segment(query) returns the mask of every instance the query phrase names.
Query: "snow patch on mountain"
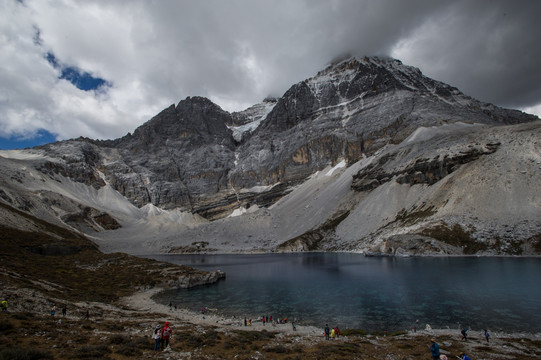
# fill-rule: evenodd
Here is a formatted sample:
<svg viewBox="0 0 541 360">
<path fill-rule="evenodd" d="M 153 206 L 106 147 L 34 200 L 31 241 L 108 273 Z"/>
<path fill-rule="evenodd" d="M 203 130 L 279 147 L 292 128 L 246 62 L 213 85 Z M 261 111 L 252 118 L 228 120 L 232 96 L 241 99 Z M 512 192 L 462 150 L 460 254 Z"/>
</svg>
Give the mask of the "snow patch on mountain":
<svg viewBox="0 0 541 360">
<path fill-rule="evenodd" d="M 326 176 L 332 176 L 335 171 L 341 168 L 345 168 L 346 167 L 346 163 L 345 160 L 343 160 L 340 162 L 331 169 L 326 173 Z"/>
<path fill-rule="evenodd" d="M 241 125 L 229 125 L 228 127 L 233 133 L 233 138 L 239 143 L 242 139 L 243 135 L 247 132 L 251 132 L 255 131 L 266 117 L 272 111 L 276 104 L 276 99 L 268 99 L 260 104 L 257 104 L 241 112 L 236 113 L 232 114 L 239 118 L 242 118 L 245 123 Z"/>
</svg>

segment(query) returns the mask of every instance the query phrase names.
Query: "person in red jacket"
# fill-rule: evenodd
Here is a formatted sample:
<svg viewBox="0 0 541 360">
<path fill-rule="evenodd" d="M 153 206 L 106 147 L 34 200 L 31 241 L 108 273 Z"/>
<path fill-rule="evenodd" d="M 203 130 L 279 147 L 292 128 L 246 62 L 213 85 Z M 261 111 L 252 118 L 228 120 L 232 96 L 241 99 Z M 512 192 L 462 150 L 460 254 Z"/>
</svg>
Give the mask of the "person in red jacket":
<svg viewBox="0 0 541 360">
<path fill-rule="evenodd" d="M 169 325 L 169 322 L 165 322 L 165 324 L 161 329 L 161 350 L 163 350 L 169 346 L 169 341 L 172 334 L 172 331 Z"/>
</svg>

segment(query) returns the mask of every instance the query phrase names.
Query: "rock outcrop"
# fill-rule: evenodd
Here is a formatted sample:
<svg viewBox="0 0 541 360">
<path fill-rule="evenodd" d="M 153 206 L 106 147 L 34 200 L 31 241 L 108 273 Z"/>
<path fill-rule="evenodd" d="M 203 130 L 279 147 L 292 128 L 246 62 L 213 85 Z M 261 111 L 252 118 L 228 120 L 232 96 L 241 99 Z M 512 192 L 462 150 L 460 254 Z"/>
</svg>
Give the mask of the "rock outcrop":
<svg viewBox="0 0 541 360">
<path fill-rule="evenodd" d="M 150 204 L 166 209 L 179 208 L 214 219 L 229 215 L 234 209 L 259 201 L 245 196 L 238 198 L 239 190 L 282 183 L 294 186 L 315 172 L 344 159 L 349 165 L 361 159 L 363 154 L 371 154 L 386 144 L 400 142 L 420 126 L 433 126 L 460 121 L 485 124 L 504 124 L 531 121 L 535 117 L 513 110 L 508 110 L 474 100 L 452 87 L 425 77 L 418 69 L 404 65 L 399 60 L 376 58 L 353 58 L 330 66 L 313 77 L 294 85 L 279 99 L 269 99 L 243 112 L 230 114 L 206 98 L 191 97 L 169 107 L 125 137 L 111 141 L 94 141 L 84 138 L 44 146 L 47 155 L 56 160 L 42 164 L 40 171 L 49 174 L 55 173 L 97 188 L 109 184 L 138 207 Z M 277 194 L 265 196 L 275 201 L 287 193 Z"/>
<path fill-rule="evenodd" d="M 186 274 L 178 277 L 178 280 L 172 284 L 176 288 L 190 288 L 202 285 L 212 284 L 222 279 L 225 279 L 226 275 L 224 271 L 218 270 L 214 271 L 204 272 L 198 272 L 194 274 Z"/>
<path fill-rule="evenodd" d="M 390 171 L 385 170 L 386 164 L 393 157 L 397 155 L 392 153 L 380 158 L 377 162 L 363 169 L 353 176 L 352 188 L 357 191 L 369 191 L 374 189 L 384 183 L 393 180 L 401 184 L 407 184 L 411 185 L 420 184 L 425 184 L 432 185 L 459 168 L 460 166 L 476 160 L 481 156 L 491 154 L 498 149 L 499 143 L 488 143 L 484 145 L 470 145 L 465 149 L 453 149 L 449 152 L 443 155 L 437 155 L 431 159 L 423 158 L 417 158 L 412 162 L 405 164 L 397 169 L 393 165 L 389 169 Z"/>
</svg>

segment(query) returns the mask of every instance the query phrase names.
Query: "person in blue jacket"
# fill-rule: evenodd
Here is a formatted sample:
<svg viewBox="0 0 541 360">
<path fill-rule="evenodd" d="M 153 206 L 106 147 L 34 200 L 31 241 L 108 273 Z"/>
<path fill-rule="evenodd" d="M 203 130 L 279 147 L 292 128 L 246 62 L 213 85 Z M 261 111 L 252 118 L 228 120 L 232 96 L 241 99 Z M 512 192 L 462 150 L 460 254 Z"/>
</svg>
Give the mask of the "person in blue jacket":
<svg viewBox="0 0 541 360">
<path fill-rule="evenodd" d="M 463 353 L 461 353 L 460 358 L 463 360 L 471 360 L 468 356 Z"/>
<path fill-rule="evenodd" d="M 432 345 L 429 350 L 431 351 L 431 355 L 434 360 L 439 360 L 440 356 L 440 352 L 439 347 L 435 340 L 436 339 L 431 339 Z"/>
</svg>

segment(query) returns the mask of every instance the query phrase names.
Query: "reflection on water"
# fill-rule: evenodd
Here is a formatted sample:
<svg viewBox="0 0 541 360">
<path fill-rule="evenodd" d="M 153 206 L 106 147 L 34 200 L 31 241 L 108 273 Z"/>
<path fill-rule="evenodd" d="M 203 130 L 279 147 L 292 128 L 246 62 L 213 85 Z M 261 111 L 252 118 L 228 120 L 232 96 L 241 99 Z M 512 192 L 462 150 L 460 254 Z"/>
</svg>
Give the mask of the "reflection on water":
<svg viewBox="0 0 541 360">
<path fill-rule="evenodd" d="M 265 315 L 280 317 L 296 318 L 298 323 L 320 326 L 325 323 L 335 324 L 344 328 L 361 328 L 369 330 L 390 330 L 422 328 L 428 323 L 432 326 L 458 328 L 459 324 L 479 330 L 487 327 L 496 330 L 541 332 L 541 282 L 537 279 L 541 269 L 541 259 L 523 258 L 368 258 L 358 254 L 334 253 L 309 253 L 305 254 L 224 255 L 178 255 L 148 256 L 160 260 L 183 264 L 206 270 L 220 269 L 227 273 L 227 279 L 216 284 L 187 290 L 168 291 L 160 295 L 158 300 L 164 304 L 173 303 L 196 311 L 202 307 L 217 308 L 222 314 L 255 317 Z"/>
</svg>

